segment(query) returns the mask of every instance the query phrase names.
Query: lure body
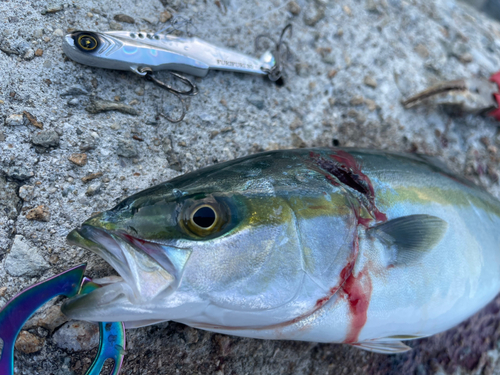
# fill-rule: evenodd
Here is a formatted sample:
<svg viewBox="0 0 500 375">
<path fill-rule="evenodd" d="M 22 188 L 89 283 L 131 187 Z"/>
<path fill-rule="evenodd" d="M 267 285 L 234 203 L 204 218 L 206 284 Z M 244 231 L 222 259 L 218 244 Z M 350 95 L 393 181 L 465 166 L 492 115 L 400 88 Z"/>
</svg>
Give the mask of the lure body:
<svg viewBox="0 0 500 375">
<path fill-rule="evenodd" d="M 131 71 L 144 76 L 141 69 L 146 67 L 154 71 L 163 70 L 171 70 L 185 73 L 204 78 L 210 69 L 232 71 L 262 75 L 267 75 L 269 70 L 275 65 L 274 58 L 270 52 L 266 53 L 259 59 L 221 47 L 216 46 L 196 37 L 186 38 L 169 35 L 122 31 L 96 32 L 78 31 L 65 36 L 63 42 L 64 53 L 73 60 L 86 65 L 102 68 Z"/>
<path fill-rule="evenodd" d="M 70 241 L 98 253 L 113 266 L 123 278 L 87 295 L 73 298 L 62 309 L 69 317 L 93 321 L 120 320 L 132 327 L 170 320 L 217 332 L 254 338 L 346 343 L 376 352 L 395 353 L 410 349 L 401 340 L 424 337 L 449 329 L 469 317 L 493 299 L 500 290 L 500 203 L 490 195 L 469 182 L 456 177 L 419 155 L 405 155 L 376 151 L 322 148 L 266 152 L 216 165 L 184 175 L 129 197 L 113 209 L 90 219 L 67 236 Z"/>
</svg>

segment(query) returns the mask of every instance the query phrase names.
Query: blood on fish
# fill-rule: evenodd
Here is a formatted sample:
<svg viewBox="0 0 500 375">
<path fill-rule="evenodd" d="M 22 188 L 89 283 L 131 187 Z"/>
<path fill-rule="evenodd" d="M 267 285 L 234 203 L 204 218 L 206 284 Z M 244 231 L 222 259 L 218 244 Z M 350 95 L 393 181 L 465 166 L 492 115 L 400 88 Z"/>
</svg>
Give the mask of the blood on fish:
<svg viewBox="0 0 500 375">
<path fill-rule="evenodd" d="M 365 270 L 361 271 L 356 278 L 352 273 L 342 287 L 342 291 L 345 295 L 348 303 L 351 317 L 351 320 L 348 332 L 346 336 L 345 343 L 354 343 L 358 341 L 359 335 L 367 320 L 367 314 L 372 290 L 372 286 L 370 277 Z"/>
</svg>

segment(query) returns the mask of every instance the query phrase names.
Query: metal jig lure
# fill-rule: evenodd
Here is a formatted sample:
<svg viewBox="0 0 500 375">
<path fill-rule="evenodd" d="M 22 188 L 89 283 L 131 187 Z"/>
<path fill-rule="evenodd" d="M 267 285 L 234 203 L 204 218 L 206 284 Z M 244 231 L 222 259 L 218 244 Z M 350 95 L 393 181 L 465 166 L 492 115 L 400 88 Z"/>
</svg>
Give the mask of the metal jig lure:
<svg viewBox="0 0 500 375">
<path fill-rule="evenodd" d="M 24 324 L 44 303 L 57 296 L 62 295 L 70 297 L 80 294 L 86 294 L 100 287 L 84 275 L 86 264 L 71 268 L 64 272 L 32 286 L 13 297 L 0 311 L 0 375 L 12 375 L 14 371 L 14 343 Z M 100 322 L 99 326 L 100 338 L 97 355 L 85 375 L 99 375 L 107 359 L 112 359 L 114 363 L 109 375 L 118 375 L 125 353 L 125 328 L 121 322 Z"/>
<path fill-rule="evenodd" d="M 170 122 L 180 122 L 184 118 L 186 110 L 181 95 L 189 96 L 196 95 L 198 91 L 196 84 L 186 77 L 173 71 L 189 74 L 198 77 L 205 77 L 210 69 L 262 75 L 267 75 L 271 81 L 276 81 L 282 76 L 283 62 L 289 53 L 289 46 L 282 40 L 287 30 L 292 31 L 289 23 L 282 31 L 278 43 L 266 35 L 262 35 L 257 38 L 256 42 L 261 38 L 266 37 L 275 43 L 274 51 L 268 50 L 259 59 L 225 48 L 216 46 L 196 37 L 180 37 L 167 34 L 120 31 L 99 32 L 81 31 L 76 31 L 65 36 L 63 40 L 63 50 L 68 57 L 77 62 L 94 67 L 130 71 L 144 77 L 170 92 L 180 100 L 182 107 L 182 115 L 177 120 L 164 115 Z M 159 80 L 154 75 L 154 71 L 167 70 L 174 77 L 190 88 L 186 90 L 179 90 Z M 168 33 L 176 29 L 174 20 L 174 26 L 169 28 Z"/>
</svg>

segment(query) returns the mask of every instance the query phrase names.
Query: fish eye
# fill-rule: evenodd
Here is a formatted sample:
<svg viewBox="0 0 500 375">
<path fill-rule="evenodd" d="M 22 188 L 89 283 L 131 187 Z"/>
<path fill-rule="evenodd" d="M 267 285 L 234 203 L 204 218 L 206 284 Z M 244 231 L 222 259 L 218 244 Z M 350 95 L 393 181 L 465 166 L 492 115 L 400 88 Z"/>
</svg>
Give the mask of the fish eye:
<svg viewBox="0 0 500 375">
<path fill-rule="evenodd" d="M 225 211 L 217 201 L 210 199 L 211 200 L 196 203 L 185 208 L 181 221 L 181 225 L 188 233 L 197 237 L 205 237 L 219 232 L 225 223 L 226 216 Z"/>
<path fill-rule="evenodd" d="M 216 222 L 217 216 L 216 212 L 212 208 L 208 206 L 202 206 L 195 211 L 192 215 L 191 219 L 195 225 L 199 226 L 200 228 L 207 229 L 209 228 Z"/>
<path fill-rule="evenodd" d="M 96 49 L 99 45 L 99 42 L 97 37 L 93 35 L 87 33 L 83 33 L 76 36 L 76 44 L 78 48 L 86 52 L 92 51 Z"/>
</svg>

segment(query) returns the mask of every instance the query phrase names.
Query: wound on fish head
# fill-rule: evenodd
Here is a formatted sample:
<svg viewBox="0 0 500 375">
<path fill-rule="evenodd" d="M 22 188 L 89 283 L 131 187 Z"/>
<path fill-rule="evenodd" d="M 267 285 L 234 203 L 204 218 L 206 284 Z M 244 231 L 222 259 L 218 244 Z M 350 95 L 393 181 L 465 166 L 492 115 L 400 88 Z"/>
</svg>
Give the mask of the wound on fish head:
<svg viewBox="0 0 500 375">
<path fill-rule="evenodd" d="M 240 327 L 253 328 L 286 325 L 301 317 L 306 317 L 325 306 L 349 276 L 357 253 L 356 241 L 360 204 L 357 198 L 339 184 L 334 184 L 324 176 L 324 172 L 311 169 L 305 161 L 310 159 L 308 150 L 289 150 L 264 153 L 216 165 L 182 176 L 129 197 L 112 209 L 90 219 L 68 236 L 71 242 L 98 253 L 116 269 L 125 281 L 106 286 L 95 293 L 66 304 L 63 311 L 72 318 L 105 321 L 111 316 L 120 321 L 143 321 L 147 312 L 147 320 L 177 320 L 196 326 Z M 324 158 L 331 157 L 321 152 Z"/>
</svg>

